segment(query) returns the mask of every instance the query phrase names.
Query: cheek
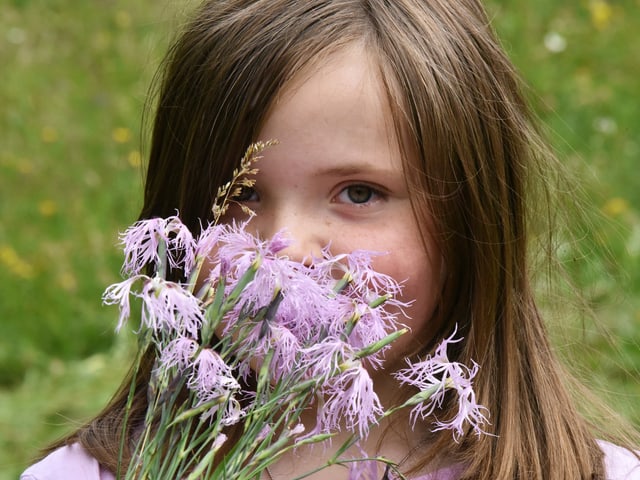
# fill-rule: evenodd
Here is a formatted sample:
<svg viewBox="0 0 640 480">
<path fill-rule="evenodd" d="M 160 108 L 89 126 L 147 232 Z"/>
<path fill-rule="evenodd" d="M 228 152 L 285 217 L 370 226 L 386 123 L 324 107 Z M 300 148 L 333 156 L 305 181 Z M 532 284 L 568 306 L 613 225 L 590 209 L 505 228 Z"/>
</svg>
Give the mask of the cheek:
<svg viewBox="0 0 640 480">
<path fill-rule="evenodd" d="M 403 284 L 402 300 L 411 304 L 398 319 L 402 323 L 410 328 L 409 332 L 398 339 L 392 347 L 391 354 L 393 358 L 418 350 L 430 340 L 433 335 L 436 326 L 430 321 L 436 308 L 442 284 L 441 266 L 442 262 L 438 256 L 425 254 L 419 255 L 415 251 L 402 254 L 397 254 L 374 266 L 381 272 L 389 275 Z"/>
</svg>

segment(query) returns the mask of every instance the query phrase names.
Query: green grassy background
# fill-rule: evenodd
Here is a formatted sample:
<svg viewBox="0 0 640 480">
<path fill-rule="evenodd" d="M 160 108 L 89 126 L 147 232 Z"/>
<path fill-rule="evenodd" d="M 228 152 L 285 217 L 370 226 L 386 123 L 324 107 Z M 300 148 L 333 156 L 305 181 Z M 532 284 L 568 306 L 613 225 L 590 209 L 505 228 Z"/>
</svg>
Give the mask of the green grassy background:
<svg viewBox="0 0 640 480">
<path fill-rule="evenodd" d="M 140 119 L 149 84 L 170 33 L 181 23 L 184 7 L 194 1 L 146 0 L 1 0 L 0 11 L 0 339 L 0 480 L 15 478 L 40 447 L 96 412 L 115 389 L 132 352 L 131 339 L 113 337 L 116 310 L 100 306 L 102 289 L 119 278 L 120 254 L 116 246 L 117 234 L 135 219 L 141 196 Z M 571 226 L 576 239 L 561 246 L 560 255 L 582 293 L 582 302 L 594 315 L 556 314 L 553 318 L 554 339 L 568 363 L 590 382 L 594 390 L 636 425 L 640 425 L 640 108 L 640 62 L 640 2 L 636 0 L 596 1 L 492 0 L 488 7 L 506 48 L 530 86 L 532 103 L 548 130 L 561 159 L 588 195 L 589 220 L 576 218 Z"/>
</svg>

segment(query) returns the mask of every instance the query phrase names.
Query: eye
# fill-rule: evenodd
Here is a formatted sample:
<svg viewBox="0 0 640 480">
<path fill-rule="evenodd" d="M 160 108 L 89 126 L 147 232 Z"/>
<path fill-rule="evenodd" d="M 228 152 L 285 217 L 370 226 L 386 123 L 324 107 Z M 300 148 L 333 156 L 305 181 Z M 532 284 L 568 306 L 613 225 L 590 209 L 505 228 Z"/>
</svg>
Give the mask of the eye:
<svg viewBox="0 0 640 480">
<path fill-rule="evenodd" d="M 377 190 L 367 185 L 361 184 L 355 184 L 346 187 L 339 193 L 337 198 L 340 203 L 364 204 L 378 199 L 382 195 Z"/>
<path fill-rule="evenodd" d="M 249 202 L 255 202 L 259 200 L 259 197 L 256 191 L 253 187 L 245 186 L 241 186 L 239 192 L 231 200 L 242 203 Z"/>
</svg>

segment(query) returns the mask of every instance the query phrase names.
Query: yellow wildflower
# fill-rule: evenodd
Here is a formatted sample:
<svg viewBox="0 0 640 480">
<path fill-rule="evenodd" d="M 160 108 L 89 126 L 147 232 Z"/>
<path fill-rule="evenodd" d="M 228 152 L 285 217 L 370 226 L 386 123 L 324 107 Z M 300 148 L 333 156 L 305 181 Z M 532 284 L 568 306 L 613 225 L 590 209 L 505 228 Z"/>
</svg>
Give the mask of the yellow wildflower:
<svg viewBox="0 0 640 480">
<path fill-rule="evenodd" d="M 609 26 L 613 14 L 613 10 L 610 4 L 603 0 L 592 0 L 589 4 L 589 8 L 591 16 L 592 23 L 597 30 L 602 30 Z"/>
<path fill-rule="evenodd" d="M 122 29 L 128 29 L 131 25 L 132 21 L 130 13 L 124 10 L 118 10 L 115 14 L 114 18 L 116 26 Z"/>
<path fill-rule="evenodd" d="M 134 150 L 128 154 L 127 160 L 131 167 L 136 168 L 140 167 L 142 162 L 140 151 Z"/>
<path fill-rule="evenodd" d="M 608 215 L 613 217 L 621 215 L 629 210 L 629 205 L 627 201 L 623 198 L 619 197 L 614 197 L 609 199 L 602 208 L 603 212 Z"/>
<path fill-rule="evenodd" d="M 17 163 L 16 164 L 16 168 L 18 172 L 24 175 L 29 175 L 33 173 L 34 171 L 34 166 L 32 162 L 26 159 L 19 159 Z"/>
<path fill-rule="evenodd" d="M 16 276 L 26 279 L 33 277 L 33 267 L 19 256 L 17 252 L 9 245 L 0 245 L 0 263 Z"/>
<path fill-rule="evenodd" d="M 40 214 L 44 217 L 50 217 L 54 215 L 57 211 L 57 204 L 53 200 L 49 199 L 45 199 L 38 204 L 38 209 Z"/>
<path fill-rule="evenodd" d="M 53 127 L 49 126 L 46 126 L 42 128 L 41 133 L 41 138 L 43 142 L 48 143 L 52 143 L 56 142 L 58 138 L 58 134 L 57 130 Z"/>
<path fill-rule="evenodd" d="M 112 139 L 117 143 L 121 144 L 126 143 L 130 141 L 132 136 L 131 132 L 128 128 L 122 127 L 117 127 L 112 132 Z"/>
</svg>

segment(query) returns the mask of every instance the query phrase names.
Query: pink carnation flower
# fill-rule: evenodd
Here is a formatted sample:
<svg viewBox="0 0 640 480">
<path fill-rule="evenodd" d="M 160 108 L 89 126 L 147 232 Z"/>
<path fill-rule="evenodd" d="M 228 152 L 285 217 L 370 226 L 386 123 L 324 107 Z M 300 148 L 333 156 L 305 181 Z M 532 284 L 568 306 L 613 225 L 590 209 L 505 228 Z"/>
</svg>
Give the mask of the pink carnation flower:
<svg viewBox="0 0 640 480">
<path fill-rule="evenodd" d="M 125 260 L 123 266 L 123 273 L 130 275 L 137 275 L 145 268 L 150 265 L 157 267 L 161 264 L 162 260 L 160 256 L 161 246 L 164 243 L 169 265 L 174 268 L 181 267 L 188 274 L 194 264 L 195 252 L 195 242 L 189 229 L 176 216 L 165 218 L 156 218 L 139 221 L 127 229 L 121 237 L 121 242 L 124 246 Z"/>
<path fill-rule="evenodd" d="M 464 434 L 466 425 L 470 426 L 477 435 L 484 433 L 481 426 L 488 422 L 485 414 L 488 410 L 483 406 L 477 403 L 472 384 L 473 379 L 479 370 L 479 366 L 474 362 L 471 368 L 461 363 L 449 361 L 447 354 L 448 345 L 462 340 L 454 338 L 456 331 L 451 336 L 443 340 L 432 356 L 428 356 L 425 360 L 413 363 L 408 359 L 409 368 L 397 371 L 394 377 L 402 383 L 415 386 L 420 392 L 413 396 L 407 403 L 415 405 L 411 412 L 411 419 L 414 426 L 418 418 L 425 420 L 433 415 L 436 409 L 442 406 L 446 392 L 452 390 L 456 393 L 458 400 L 458 410 L 456 415 L 448 421 L 434 420 L 433 431 L 447 429 L 453 432 L 454 439 L 458 441 Z"/>
</svg>

